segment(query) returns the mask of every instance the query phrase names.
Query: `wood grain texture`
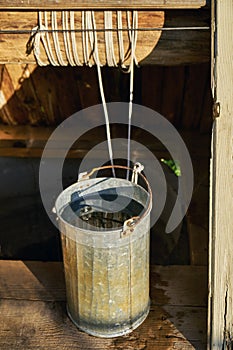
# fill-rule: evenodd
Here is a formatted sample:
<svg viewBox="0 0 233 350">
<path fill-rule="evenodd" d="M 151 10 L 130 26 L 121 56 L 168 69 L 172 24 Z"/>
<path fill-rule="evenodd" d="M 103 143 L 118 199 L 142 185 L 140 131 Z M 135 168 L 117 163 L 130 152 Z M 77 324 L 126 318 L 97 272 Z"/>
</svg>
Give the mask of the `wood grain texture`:
<svg viewBox="0 0 233 350">
<path fill-rule="evenodd" d="M 183 117 L 182 122 L 182 127 L 185 129 L 194 129 L 198 127 L 203 113 L 203 106 L 205 95 L 207 88 L 207 81 L 210 86 L 210 79 L 208 79 L 209 75 L 209 71 L 203 66 L 199 67 L 198 66 L 194 67 L 186 67 L 185 81 L 184 82 L 185 94 L 182 109 L 182 113 Z M 200 75 L 203 79 L 196 79 Z M 199 92 L 198 94 L 196 93 L 197 89 Z"/>
<path fill-rule="evenodd" d="M 55 126 L 59 124 L 65 119 L 80 110 L 97 104 L 101 103 L 96 69 L 87 67 L 36 67 L 36 65 L 10 65 L 1 66 L 2 74 L 0 78 L 0 120 L 5 124 L 14 125 Z M 210 132 L 212 122 L 211 118 L 212 106 L 212 100 L 210 92 L 210 86 L 206 86 L 203 96 L 203 87 L 209 79 L 205 80 L 210 66 L 206 63 L 198 65 L 168 67 L 158 66 L 145 66 L 135 69 L 134 94 L 134 103 L 141 104 L 158 112 L 171 121 L 176 128 L 183 129 L 185 125 L 190 130 L 206 129 L 204 131 Z M 102 72 L 105 95 L 108 102 L 128 102 L 129 96 L 129 75 L 122 73 L 118 68 L 103 67 Z M 195 76 L 199 79 L 191 79 L 195 82 L 191 87 L 189 83 L 189 75 Z M 197 120 L 195 114 L 196 110 L 198 114 Z M 28 133 L 25 126 L 25 136 Z"/>
<path fill-rule="evenodd" d="M 62 263 L 58 262 L 21 261 L 14 261 L 0 260 L 0 278 L 2 282 L 0 286 L 0 299 L 7 299 L 38 300 L 49 301 L 65 301 L 65 289 Z M 160 306 L 166 304 L 172 305 L 205 307 L 207 302 L 206 286 L 207 280 L 207 271 L 206 267 L 200 266 L 153 266 L 151 268 L 151 296 L 153 301 L 152 305 L 156 305 Z M 196 288 L 197 283 L 200 288 Z M 191 292 L 195 289 L 195 293 Z"/>
<path fill-rule="evenodd" d="M 47 141 L 55 129 L 51 127 L 10 126 L 4 125 L 0 125 L 0 155 L 3 156 L 36 157 L 40 157 Z M 193 158 L 202 157 L 204 158 L 204 164 L 208 160 L 210 145 L 209 146 L 210 139 L 208 134 L 201 134 L 197 131 L 181 131 L 180 134 Z M 97 143 L 99 143 L 105 140 L 105 131 L 104 127 L 98 129 L 98 133 L 94 131 L 87 134 L 73 144 L 68 154 L 68 157 L 80 158 L 84 156 L 88 150 L 92 148 Z M 137 132 L 137 138 L 143 140 L 143 144 L 158 156 L 168 155 L 168 151 L 160 142 L 148 137 L 142 132 Z M 56 147 L 48 150 L 48 156 L 55 157 L 59 157 L 64 150 L 56 145 Z M 115 129 L 116 137 L 121 137 L 120 133 L 121 129 Z M 101 149 L 95 152 L 95 156 L 101 155 Z M 60 142 L 67 140 L 67 136 L 64 132 L 64 137 Z M 116 147 L 116 151 L 121 149 L 121 144 Z M 203 165 L 203 169 L 207 169 Z"/>
<path fill-rule="evenodd" d="M 58 262 L 50 262 L 48 263 L 29 261 L 24 262 L 20 261 L 0 261 L 0 278 L 1 282 L 0 289 L 0 299 L 32 300 L 51 301 L 65 301 L 65 290 L 63 270 L 62 264 Z"/>
<path fill-rule="evenodd" d="M 173 31 L 163 31 L 161 36 L 157 44 L 151 54 L 142 61 L 140 65 L 145 65 L 149 64 L 167 66 L 185 65 L 209 62 L 210 60 L 210 30 L 177 30 Z M 170 28 L 189 27 L 206 27 L 210 26 L 210 11 L 207 9 L 203 10 L 194 10 L 180 11 L 182 10 L 165 11 L 165 20 L 164 27 Z"/>
<path fill-rule="evenodd" d="M 206 348 L 206 269 L 202 267 L 180 266 L 170 266 L 166 267 L 156 266 L 151 266 L 151 294 L 152 302 L 150 314 L 144 323 L 132 333 L 123 337 L 111 339 L 103 339 L 92 337 L 78 330 L 67 316 L 65 306 L 65 290 L 62 263 L 52 263 L 12 261 L 0 261 L 0 348 L 6 350 L 16 349 L 22 350 L 41 349 L 39 350 L 56 349 L 66 350 L 70 348 L 80 350 L 108 349 L 123 350 L 145 349 L 154 350 L 177 349 L 181 350 L 196 349 L 201 350 Z"/>
<path fill-rule="evenodd" d="M 13 12 L 15 11 L 6 12 L 2 11 L 0 19 L 0 27 L 2 31 L 0 34 L 0 63 L 10 63 L 14 62 L 23 63 L 35 63 L 35 59 L 33 53 L 28 54 L 26 48 L 31 34 L 31 30 L 38 25 L 38 11 L 28 12 Z M 145 30 L 147 31 L 139 31 L 137 37 L 136 56 L 139 62 L 149 55 L 153 49 L 161 35 L 161 31 Z M 99 58 L 102 65 L 105 65 L 107 61 L 107 50 L 104 29 L 107 27 L 104 19 L 104 11 L 95 11 L 94 13 L 97 31 L 97 42 Z M 148 29 L 155 27 L 162 28 L 164 24 L 164 11 L 140 11 L 138 17 L 138 27 Z M 79 57 L 81 64 L 85 64 L 83 43 L 83 39 L 81 31 L 82 27 L 82 11 L 74 11 L 74 29 L 79 30 L 75 34 L 75 40 L 77 48 L 77 53 Z M 118 34 L 116 30 L 118 28 L 117 21 L 117 11 L 112 11 L 112 28 L 116 31 L 113 31 L 112 36 L 113 45 L 117 65 L 120 61 Z M 122 11 L 122 28 L 125 30 L 122 32 L 125 57 L 126 57 L 125 64 L 128 65 L 130 61 L 127 57 L 127 53 L 130 43 L 128 34 L 127 11 Z M 63 57 L 64 65 L 68 65 L 67 55 L 66 55 L 63 32 L 58 33 L 58 40 L 62 57 Z M 45 64 L 49 64 L 44 47 L 41 42 L 39 49 L 40 49 L 40 58 Z M 94 64 L 93 54 L 90 42 L 87 46 L 87 54 L 91 64 Z M 62 31 L 62 10 L 57 13 L 57 26 L 58 30 Z M 54 57 L 57 57 L 52 34 L 50 32 L 49 39 Z M 52 21 L 51 12 L 47 12 L 48 25 L 48 29 L 52 30 Z M 16 30 L 16 33 L 10 34 L 11 30 Z M 42 22 L 45 23 L 44 16 Z M 4 30 L 9 32 L 4 34 Z"/>
<path fill-rule="evenodd" d="M 208 218 L 209 214 L 209 169 L 210 147 L 210 142 L 209 144 L 209 156 L 198 156 L 192 157 L 192 161 L 194 173 L 194 188 L 191 202 L 186 215 L 188 236 L 189 236 L 190 258 L 190 263 L 193 265 L 208 265 L 208 256 L 209 234 L 209 222 Z"/>
<path fill-rule="evenodd" d="M 151 66 L 149 65 L 141 67 L 142 71 L 141 83 L 142 89 L 142 103 L 146 106 L 160 113 L 173 123 L 177 128 L 184 130 L 185 129 L 194 130 L 200 128 L 203 133 L 210 133 L 212 121 L 212 103 L 209 68 L 209 64 L 202 64 L 198 65 L 180 66 L 171 67 Z"/>
<path fill-rule="evenodd" d="M 216 119 L 214 125 L 212 139 L 211 185 L 210 222 L 211 226 L 210 230 L 211 234 L 210 241 L 210 272 L 209 319 L 210 349 L 228 349 L 232 348 L 233 342 L 233 284 L 232 280 L 233 272 L 233 242 L 232 238 L 233 216 L 233 203 L 232 199 L 233 195 L 233 161 L 232 157 L 233 151 L 233 142 L 232 138 L 233 132 L 233 63 L 232 59 L 233 45 L 233 33 L 232 28 L 233 4 L 231 0 L 227 0 L 223 2 L 214 1 L 215 9 L 215 34 L 213 31 L 213 36 L 215 39 L 215 48 L 213 62 L 215 69 L 213 77 L 213 92 L 216 103 L 220 103 L 216 107 L 220 112 L 215 114 Z"/>
<path fill-rule="evenodd" d="M 151 9 L 158 8 L 172 8 L 170 9 L 179 8 L 199 8 L 206 5 L 206 0 L 142 0 L 129 0 L 126 2 L 122 0 L 115 1 L 109 0 L 104 0 L 100 1 L 96 0 L 84 0 L 80 1 L 70 0 L 66 1 L 62 0 L 51 0 L 47 1 L 43 0 L 42 1 L 38 0 L 24 0 L 19 3 L 17 0 L 0 0 L 0 8 L 3 9 L 41 9 L 83 9 L 90 8 L 94 9 L 119 8 L 127 9 L 137 8 L 135 9 L 147 8 Z"/>
<path fill-rule="evenodd" d="M 169 305 L 177 305 L 202 307 L 206 306 L 207 302 L 207 275 L 206 277 L 207 268 L 204 266 L 177 266 L 171 265 L 169 266 L 151 266 L 151 292 L 152 304 L 159 305 L 164 305 L 164 298 L 166 298 L 166 303 Z M 199 285 L 199 288 L 196 286 Z"/>
<path fill-rule="evenodd" d="M 171 349 L 178 350 L 205 350 L 206 346 L 205 341 L 205 320 L 206 308 L 180 307 L 172 306 L 166 310 L 158 306 L 151 310 L 149 316 L 141 326 L 129 335 L 120 338 L 108 339 L 95 338 L 79 331 L 66 315 L 65 302 L 44 302 L 40 301 L 36 302 L 20 300 L 4 300 L 1 301 L 0 332 L 0 343 L 1 349 L 8 350 L 16 349 L 21 350 L 32 350 L 36 349 L 45 350 L 49 349 L 54 350 L 67 350 L 71 348 L 78 350 L 132 350 L 136 349 L 159 350 L 167 350 Z"/>
<path fill-rule="evenodd" d="M 206 62 L 210 61 L 210 30 L 170 30 L 166 31 L 154 30 L 151 28 L 161 28 L 208 27 L 210 23 L 210 11 L 207 9 L 199 10 L 183 10 L 151 11 L 139 11 L 138 28 L 147 28 L 147 31 L 139 31 L 137 40 L 136 55 L 140 64 L 175 65 Z M 0 63 L 35 63 L 35 59 L 33 53 L 26 55 L 26 46 L 29 39 L 32 28 L 37 27 L 37 11 L 28 12 L 24 11 L 20 12 L 14 11 L 7 12 L 3 11 L 0 18 L 0 49 Z M 99 31 L 98 36 L 98 44 L 100 60 L 104 66 L 106 63 L 106 53 L 104 33 Z M 77 49 L 82 63 L 83 57 L 82 38 L 80 33 L 76 33 Z M 97 11 L 95 15 L 96 17 L 96 25 L 98 29 L 104 29 L 103 16 L 103 11 Z M 75 11 L 75 29 L 81 29 L 81 11 Z M 116 59 L 119 60 L 117 33 L 113 33 L 113 40 L 115 51 Z M 59 40 L 63 57 L 66 62 L 66 58 L 62 33 L 59 33 Z M 126 53 L 128 47 L 128 36 L 127 32 L 123 32 Z M 47 57 L 41 44 L 41 57 L 46 63 Z M 61 12 L 58 12 L 58 29 L 62 29 L 61 22 Z M 125 11 L 123 11 L 123 28 L 126 28 Z M 113 19 L 113 28 L 116 28 L 115 13 Z M 13 29 L 16 33 L 10 33 Z M 21 34 L 16 32 L 21 30 Z M 50 40 L 52 43 L 52 36 Z"/>
</svg>

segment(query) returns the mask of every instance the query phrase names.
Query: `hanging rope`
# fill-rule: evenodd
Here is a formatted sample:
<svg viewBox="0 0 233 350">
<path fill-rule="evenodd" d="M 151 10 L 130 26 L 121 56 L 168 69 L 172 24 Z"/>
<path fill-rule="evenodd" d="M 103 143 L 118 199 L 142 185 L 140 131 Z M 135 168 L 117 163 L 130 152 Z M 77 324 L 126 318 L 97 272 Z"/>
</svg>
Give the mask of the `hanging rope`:
<svg viewBox="0 0 233 350">
<path fill-rule="evenodd" d="M 105 34 L 106 52 L 106 57 L 107 65 L 111 67 L 117 66 L 116 60 L 115 57 L 113 41 L 113 35 L 112 31 L 113 27 L 112 18 L 112 11 L 104 11 L 104 15 L 105 29 L 106 29 L 104 33 Z"/>
<path fill-rule="evenodd" d="M 122 20 L 122 13 L 121 11 L 117 11 L 117 31 L 118 39 L 119 55 L 120 61 L 119 59 L 120 65 L 124 70 L 127 67 L 124 64 L 125 57 L 124 54 L 124 45 L 123 34 L 122 27 L 123 29 Z"/>
<path fill-rule="evenodd" d="M 132 15 L 133 16 L 132 23 L 132 33 L 130 33 L 131 45 L 131 60 L 129 69 L 130 71 L 130 91 L 129 102 L 128 123 L 128 128 L 127 149 L 127 167 L 130 168 L 130 164 L 131 146 L 131 128 L 132 118 L 133 98 L 134 77 L 134 63 L 138 64 L 137 63 L 137 62 L 135 54 L 137 38 L 137 33 L 136 29 L 138 25 L 138 15 L 137 11 L 134 11 Z M 129 179 L 129 170 L 128 168 L 126 178 Z M 128 25 L 130 25 L 130 22 L 128 22 Z"/>
<path fill-rule="evenodd" d="M 74 29 L 75 29 L 74 12 L 72 11 L 70 11 L 70 24 L 71 34 L 70 32 L 71 38 L 72 50 L 74 58 L 75 64 L 75 65 L 80 66 L 82 65 L 80 61 L 77 49 L 75 34 Z"/>
<path fill-rule="evenodd" d="M 75 31 L 75 16 L 74 11 L 62 11 L 61 16 L 63 39 L 63 45 L 66 58 L 64 59 L 62 52 L 60 43 L 61 39 L 58 35 L 58 28 L 57 11 L 50 11 L 50 21 L 53 45 L 52 46 L 49 33 L 48 16 L 47 10 L 42 13 L 41 10 L 38 15 L 38 26 L 33 28 L 30 40 L 33 39 L 33 49 L 38 65 L 43 66 L 50 64 L 54 66 L 81 66 L 82 63 L 78 54 Z M 114 67 L 119 66 L 126 72 L 130 72 L 130 81 L 128 121 L 127 158 L 127 167 L 130 168 L 131 141 L 131 132 L 133 99 L 134 71 L 134 64 L 137 65 L 136 52 L 138 21 L 138 11 L 127 11 L 126 16 L 128 39 L 128 49 L 125 54 L 125 40 L 123 34 L 123 30 L 122 11 L 116 11 L 116 19 L 118 48 L 114 47 L 113 40 L 113 11 L 104 11 L 104 32 L 106 56 L 106 62 L 108 66 Z M 94 62 L 97 66 L 97 70 L 100 93 L 104 112 L 108 150 L 111 165 L 114 166 L 109 117 L 107 107 L 104 91 L 101 70 L 102 65 L 99 58 L 99 54 L 97 29 L 94 11 L 82 11 L 81 18 L 81 38 L 82 46 L 83 64 L 91 67 Z M 41 42 L 47 57 L 48 62 L 42 61 L 40 47 Z M 115 54 L 118 49 L 119 57 L 118 63 Z M 130 63 L 128 68 L 125 63 L 130 58 Z M 115 177 L 115 169 L 112 167 L 113 176 Z M 129 179 L 129 170 L 128 168 L 126 178 Z"/>
<path fill-rule="evenodd" d="M 110 125 L 108 113 L 105 96 L 104 92 L 103 85 L 101 70 L 101 64 L 99 58 L 99 52 L 98 47 L 97 34 L 95 30 L 96 29 L 96 25 L 94 13 L 93 11 L 87 11 L 87 25 L 90 30 L 91 27 L 94 31 L 88 31 L 94 59 L 97 66 L 97 70 L 98 76 L 99 86 L 101 97 L 103 108 L 105 119 L 106 132 L 108 147 L 109 156 L 111 165 L 114 166 L 113 158 L 113 154 L 111 138 Z M 115 177 L 115 170 L 116 169 L 112 168 L 112 172 L 114 177 Z"/>
</svg>

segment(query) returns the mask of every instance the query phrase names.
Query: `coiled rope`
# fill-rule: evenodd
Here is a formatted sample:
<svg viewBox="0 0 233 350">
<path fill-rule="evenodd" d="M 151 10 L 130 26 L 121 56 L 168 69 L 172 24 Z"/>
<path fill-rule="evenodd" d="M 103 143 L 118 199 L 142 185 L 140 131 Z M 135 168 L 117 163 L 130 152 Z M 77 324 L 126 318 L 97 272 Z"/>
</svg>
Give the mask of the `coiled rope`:
<svg viewBox="0 0 233 350">
<path fill-rule="evenodd" d="M 74 11 L 62 11 L 61 18 L 63 38 L 63 45 L 65 53 L 65 60 L 62 53 L 58 33 L 58 26 L 57 11 L 50 11 L 50 21 L 52 37 L 52 45 L 49 34 L 48 15 L 47 11 L 40 11 L 38 15 L 38 26 L 32 30 L 31 39 L 33 39 L 33 51 L 38 65 L 43 66 L 50 64 L 54 66 L 79 66 L 86 65 L 91 67 L 93 63 L 97 66 L 98 81 L 105 119 L 107 143 L 109 156 L 111 165 L 114 166 L 110 126 L 109 118 L 103 85 L 101 70 L 102 65 L 99 58 L 98 39 L 95 15 L 95 11 L 82 11 L 81 26 L 81 35 L 83 58 L 83 63 L 81 61 L 78 53 L 75 32 L 75 15 Z M 120 67 L 126 72 L 130 73 L 128 121 L 127 156 L 127 167 L 130 168 L 130 160 L 131 146 L 130 148 L 132 118 L 133 100 L 134 66 L 138 64 L 136 57 L 137 32 L 138 24 L 138 11 L 126 11 L 128 34 L 128 50 L 125 52 L 123 33 L 122 11 L 116 11 L 116 18 L 118 45 L 119 60 L 116 59 L 114 44 L 113 43 L 113 11 L 104 11 L 104 33 L 106 53 L 106 64 L 111 67 Z M 41 60 L 41 43 L 47 56 L 47 61 Z M 128 68 L 125 63 L 129 58 L 130 62 Z M 129 179 L 129 169 L 125 178 Z M 113 176 L 115 176 L 115 169 L 112 167 Z"/>
</svg>

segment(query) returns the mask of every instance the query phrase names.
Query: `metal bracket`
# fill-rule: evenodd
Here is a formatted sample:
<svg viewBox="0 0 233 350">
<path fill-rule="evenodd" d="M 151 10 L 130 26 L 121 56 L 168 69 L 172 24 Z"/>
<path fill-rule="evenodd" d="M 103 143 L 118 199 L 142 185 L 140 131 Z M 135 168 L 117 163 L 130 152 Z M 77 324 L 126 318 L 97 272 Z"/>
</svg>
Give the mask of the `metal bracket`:
<svg viewBox="0 0 233 350">
<path fill-rule="evenodd" d="M 126 237 L 133 233 L 134 229 L 138 219 L 141 217 L 138 216 L 134 216 L 136 217 L 133 217 L 129 219 L 124 222 L 123 229 L 121 233 L 121 238 L 122 238 Z"/>
</svg>

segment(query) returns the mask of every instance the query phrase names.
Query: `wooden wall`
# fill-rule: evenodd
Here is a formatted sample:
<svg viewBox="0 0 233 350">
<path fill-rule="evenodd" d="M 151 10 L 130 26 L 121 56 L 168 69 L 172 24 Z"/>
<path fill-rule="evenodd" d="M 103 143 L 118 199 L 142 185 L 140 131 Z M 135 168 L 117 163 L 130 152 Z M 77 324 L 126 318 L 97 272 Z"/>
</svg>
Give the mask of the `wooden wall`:
<svg viewBox="0 0 233 350">
<path fill-rule="evenodd" d="M 9 125 L 20 125 L 55 126 L 75 112 L 84 108 L 100 103 L 99 89 L 96 69 L 84 67 L 39 67 L 32 65 L 0 65 L 0 122 Z M 135 78 L 135 95 L 134 102 L 147 106 L 159 112 L 173 123 L 177 128 L 185 130 L 199 130 L 204 133 L 210 131 L 211 125 L 211 106 L 210 71 L 208 63 L 194 65 L 170 67 L 154 66 L 145 66 L 136 69 Z M 129 74 L 123 73 L 119 69 L 104 67 L 102 70 L 106 100 L 110 102 L 119 101 L 129 101 Z"/>
</svg>

